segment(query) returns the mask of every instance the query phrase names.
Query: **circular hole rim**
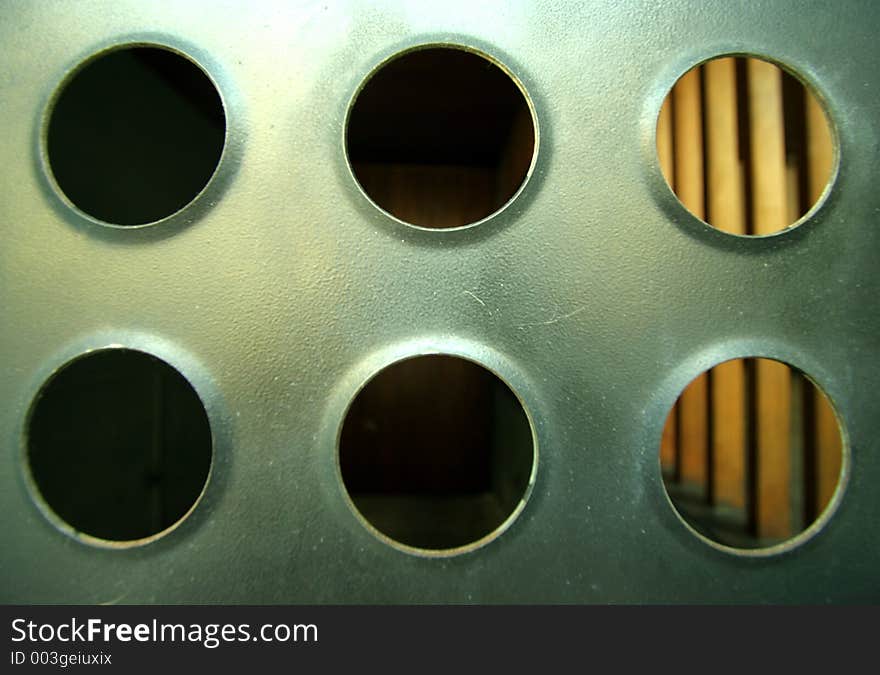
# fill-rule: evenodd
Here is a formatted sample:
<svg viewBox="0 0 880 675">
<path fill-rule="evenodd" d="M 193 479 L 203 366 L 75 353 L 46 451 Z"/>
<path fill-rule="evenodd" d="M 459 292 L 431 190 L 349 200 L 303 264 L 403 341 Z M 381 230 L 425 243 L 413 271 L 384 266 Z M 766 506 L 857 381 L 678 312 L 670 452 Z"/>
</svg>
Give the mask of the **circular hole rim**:
<svg viewBox="0 0 880 675">
<path fill-rule="evenodd" d="M 349 510 L 368 533 L 387 546 L 401 552 L 421 558 L 451 558 L 473 552 L 491 543 L 503 535 L 514 523 L 525 509 L 534 491 L 537 478 L 540 457 L 537 427 L 531 410 L 510 379 L 499 372 L 499 368 L 475 356 L 448 349 L 426 349 L 401 354 L 372 367 L 366 375 L 359 378 L 359 384 L 349 392 L 336 425 L 334 440 L 334 469 L 339 488 Z M 517 505 L 498 526 L 475 541 L 449 548 L 433 549 L 409 545 L 394 539 L 377 528 L 361 513 L 348 491 L 341 469 L 341 443 L 342 431 L 353 403 L 364 390 L 378 375 L 399 364 L 415 358 L 442 356 L 462 359 L 487 371 L 499 380 L 514 396 L 524 413 L 529 426 L 532 444 L 532 459 L 528 483 Z"/>
<path fill-rule="evenodd" d="M 385 56 L 363 76 L 348 101 L 343 121 L 342 147 L 347 173 L 362 198 L 378 212 L 394 223 L 418 231 L 425 232 L 440 236 L 444 233 L 456 233 L 470 230 L 494 220 L 509 209 L 519 198 L 526 189 L 535 171 L 539 157 L 541 135 L 537 110 L 534 101 L 519 76 L 501 60 L 479 47 L 461 42 L 430 41 L 409 46 Z M 412 53 L 433 49 L 439 49 L 463 51 L 481 57 L 494 66 L 507 76 L 522 96 L 528 110 L 532 124 L 534 142 L 531 161 L 520 185 L 509 199 L 492 212 L 473 222 L 453 227 L 428 227 L 409 222 L 396 216 L 379 205 L 368 193 L 357 177 L 349 152 L 349 127 L 352 114 L 361 93 L 373 78 L 389 64 Z"/>
<path fill-rule="evenodd" d="M 795 66 L 775 56 L 746 49 L 734 49 L 715 52 L 690 63 L 682 70 L 677 70 L 670 83 L 664 83 L 658 103 L 652 110 L 651 117 L 653 124 L 650 131 L 651 167 L 665 189 L 663 198 L 674 205 L 674 210 L 677 216 L 685 215 L 687 221 L 698 225 L 702 230 L 729 240 L 754 241 L 764 241 L 783 236 L 790 236 L 796 230 L 801 230 L 804 225 L 815 220 L 816 214 L 825 207 L 836 187 L 841 170 L 842 158 L 842 139 L 828 102 L 829 98 L 816 80 L 806 75 Z M 657 132 L 661 109 L 675 86 L 684 75 L 712 61 L 723 58 L 733 58 L 756 59 L 775 66 L 799 82 L 804 88 L 808 96 L 812 96 L 820 106 L 831 138 L 832 150 L 832 160 L 828 178 L 821 194 L 805 213 L 784 228 L 765 234 L 743 234 L 727 232 L 698 217 L 682 203 L 663 174 L 657 147 Z"/>
<path fill-rule="evenodd" d="M 212 188 L 226 161 L 229 149 L 230 123 L 229 117 L 230 106 L 221 86 L 203 62 L 188 51 L 180 47 L 149 39 L 135 39 L 107 45 L 90 53 L 65 70 L 63 76 L 54 86 L 44 106 L 40 121 L 38 142 L 39 146 L 38 155 L 44 177 L 55 196 L 67 210 L 88 223 L 113 231 L 142 231 L 180 219 L 198 203 L 202 202 L 205 194 Z M 214 169 L 202 188 L 185 204 L 173 212 L 156 220 L 126 225 L 104 220 L 88 213 L 75 204 L 67 195 L 58 183 L 51 165 L 48 146 L 49 127 L 57 102 L 69 84 L 86 68 L 98 60 L 115 52 L 134 49 L 155 49 L 169 52 L 187 61 L 197 68 L 215 88 L 222 110 L 224 122 L 223 144 Z"/>
<path fill-rule="evenodd" d="M 677 521 L 695 539 L 715 550 L 735 558 L 746 559 L 774 559 L 799 549 L 824 531 L 834 517 L 844 499 L 851 475 L 852 458 L 849 434 L 840 408 L 828 392 L 812 374 L 789 360 L 779 356 L 760 353 L 747 353 L 740 355 L 728 355 L 720 359 L 713 359 L 709 365 L 699 362 L 696 374 L 689 369 L 690 377 L 679 390 L 671 405 L 665 409 L 659 432 L 654 439 L 655 476 L 664 500 Z M 663 430 L 670 415 L 686 389 L 698 377 L 718 366 L 733 361 L 743 361 L 748 359 L 762 359 L 780 363 L 800 373 L 822 394 L 833 411 L 841 443 L 841 466 L 834 492 L 824 508 L 809 526 L 791 537 L 772 545 L 753 548 L 741 548 L 721 543 L 699 532 L 676 507 L 666 487 L 660 459 L 660 451 Z"/>
<path fill-rule="evenodd" d="M 83 350 L 54 364 L 47 374 L 42 374 L 41 381 L 31 395 L 20 433 L 19 463 L 26 490 L 32 503 L 53 528 L 78 542 L 100 549 L 124 550 L 138 548 L 154 543 L 172 533 L 188 521 L 204 499 L 213 481 L 216 462 L 217 440 L 209 409 L 193 378 L 187 376 L 180 367 L 165 356 L 140 347 L 121 344 L 109 344 Z M 75 363 L 101 353 L 115 351 L 134 352 L 157 360 L 174 371 L 189 385 L 202 407 L 209 428 L 211 444 L 210 451 L 210 461 L 204 482 L 192 505 L 175 521 L 166 528 L 145 537 L 126 540 L 112 540 L 93 535 L 79 530 L 59 515 L 44 497 L 34 476 L 29 458 L 30 430 L 35 411 L 46 389 L 59 374 Z"/>
</svg>

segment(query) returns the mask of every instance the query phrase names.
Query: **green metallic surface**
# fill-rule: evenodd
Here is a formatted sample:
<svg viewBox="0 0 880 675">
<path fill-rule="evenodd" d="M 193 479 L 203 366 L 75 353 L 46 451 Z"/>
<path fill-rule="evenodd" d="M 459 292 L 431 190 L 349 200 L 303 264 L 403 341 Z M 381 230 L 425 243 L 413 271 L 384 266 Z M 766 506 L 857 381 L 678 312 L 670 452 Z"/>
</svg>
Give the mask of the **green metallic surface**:
<svg viewBox="0 0 880 675">
<path fill-rule="evenodd" d="M 879 599 L 880 438 L 878 276 L 880 193 L 875 187 L 880 115 L 880 10 L 874 3 L 692 2 L 167 2 L 16 2 L 0 5 L 0 229 L 0 359 L 0 601 L 88 603 L 615 602 L 834 602 Z M 383 366 L 411 354 L 456 353 L 486 365 L 512 386 L 531 415 L 538 449 L 533 489 L 519 516 L 495 540 L 456 556 L 424 557 L 392 547 L 370 532 L 351 508 L 338 475 L 335 445 L 343 413 L 357 389 Z M 33 396 L 52 371 L 83 351 L 120 344 L 158 355 L 186 375 L 206 404 L 214 435 L 214 463 L 205 494 L 190 516 L 165 536 L 140 546 L 98 546 L 62 532 L 42 513 L 22 463 L 25 422 Z M 745 356 L 776 357 L 805 371 L 826 391 L 845 424 L 845 479 L 828 515 L 791 546 L 752 556 L 720 551 L 696 537 L 676 516 L 663 490 L 657 449 L 665 417 L 682 388 L 701 371 L 726 359 Z M 483 51 L 512 71 L 531 98 L 540 135 L 533 172 L 518 196 L 496 215 L 472 227 L 433 232 L 404 225 L 373 206 L 353 179 L 344 154 L 344 122 L 353 95 L 375 65 L 405 48 L 445 42 Z M 126 43 L 156 43 L 181 51 L 202 65 L 217 84 L 226 107 L 228 140 L 217 173 L 196 201 L 160 223 L 137 228 L 108 228 L 72 208 L 54 187 L 41 153 L 47 106 L 69 71 L 97 51 Z M 793 70 L 816 90 L 834 125 L 839 161 L 830 190 L 794 230 L 763 238 L 736 238 L 711 229 L 690 215 L 671 194 L 657 164 L 654 133 L 660 103 L 678 77 L 700 61 L 733 53 L 761 55 Z"/>
</svg>

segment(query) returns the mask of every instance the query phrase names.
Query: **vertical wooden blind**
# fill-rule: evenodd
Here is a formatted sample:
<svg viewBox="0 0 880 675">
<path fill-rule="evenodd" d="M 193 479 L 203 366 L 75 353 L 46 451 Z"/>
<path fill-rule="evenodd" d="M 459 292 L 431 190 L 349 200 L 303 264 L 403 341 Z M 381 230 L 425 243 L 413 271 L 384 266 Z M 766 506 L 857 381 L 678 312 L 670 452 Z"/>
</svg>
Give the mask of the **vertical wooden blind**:
<svg viewBox="0 0 880 675">
<path fill-rule="evenodd" d="M 667 421 L 661 441 L 660 458 L 667 489 L 680 514 L 695 527 L 721 543 L 749 548 L 766 546 L 789 538 L 807 528 L 827 506 L 837 485 L 841 467 L 841 437 L 834 412 L 824 395 L 801 373 L 777 361 L 756 358 L 728 361 L 697 377 L 681 395 Z M 817 202 L 829 180 L 833 158 L 831 134 L 822 107 L 800 81 L 771 63 L 752 58 L 724 57 L 697 66 L 679 79 L 661 109 L 657 130 L 657 148 L 662 172 L 685 208 L 721 231 L 737 235 L 768 235 L 792 225 Z"/>
</svg>

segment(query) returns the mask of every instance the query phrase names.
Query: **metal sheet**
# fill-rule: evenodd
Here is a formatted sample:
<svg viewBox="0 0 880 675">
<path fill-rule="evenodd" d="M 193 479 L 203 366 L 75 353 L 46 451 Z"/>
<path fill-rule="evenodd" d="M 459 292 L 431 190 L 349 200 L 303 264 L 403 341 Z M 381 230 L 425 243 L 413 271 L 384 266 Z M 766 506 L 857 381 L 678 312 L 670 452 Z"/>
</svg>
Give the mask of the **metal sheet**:
<svg viewBox="0 0 880 675">
<path fill-rule="evenodd" d="M 880 459 L 877 310 L 880 194 L 874 185 L 880 97 L 877 6 L 869 3 L 689 2 L 510 2 L 149 3 L 21 2 L 0 7 L 0 97 L 4 127 L 0 140 L 0 290 L 2 363 L 0 425 L 0 600 L 7 602 L 747 602 L 877 601 Z M 496 541 L 461 556 L 426 558 L 390 547 L 364 528 L 348 505 L 336 469 L 336 436 L 345 406 L 364 380 L 394 358 L 429 351 L 455 352 L 486 364 L 512 384 L 532 415 L 539 449 L 535 487 L 522 513 Z M 60 532 L 37 509 L 22 467 L 23 423 L 32 398 L 49 373 L 76 354 L 115 343 L 157 353 L 188 376 L 206 403 L 215 438 L 214 467 L 203 501 L 180 527 L 151 544 L 119 550 L 86 545 Z M 737 356 L 773 356 L 806 371 L 824 388 L 844 421 L 848 472 L 834 515 L 801 543 L 772 555 L 737 556 L 706 545 L 682 524 L 664 495 L 657 450 L 665 416 L 683 387 L 704 368 Z M 541 136 L 533 172 L 518 198 L 486 222 L 457 231 L 425 231 L 406 226 L 378 210 L 361 192 L 345 160 L 342 130 L 352 96 L 373 66 L 400 50 L 426 43 L 453 43 L 479 49 L 500 61 L 521 81 L 534 107 Z M 97 50 L 129 42 L 159 43 L 183 51 L 200 63 L 217 83 L 227 110 L 227 142 L 217 173 L 196 202 L 159 224 L 138 229 L 108 229 L 66 205 L 46 174 L 41 138 L 48 102 L 68 71 Z M 731 53 L 760 55 L 791 68 L 815 89 L 834 123 L 840 162 L 830 190 L 794 231 L 748 240 L 714 231 L 686 212 L 663 181 L 655 152 L 655 126 L 660 104 L 677 77 L 702 60 Z"/>
</svg>

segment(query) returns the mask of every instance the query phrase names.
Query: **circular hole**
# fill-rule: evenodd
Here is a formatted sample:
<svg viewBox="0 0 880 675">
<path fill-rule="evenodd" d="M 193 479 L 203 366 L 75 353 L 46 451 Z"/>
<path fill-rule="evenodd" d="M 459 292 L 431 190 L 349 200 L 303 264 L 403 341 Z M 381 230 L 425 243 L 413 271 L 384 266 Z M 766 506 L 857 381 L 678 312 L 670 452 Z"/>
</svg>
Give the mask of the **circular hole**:
<svg viewBox="0 0 880 675">
<path fill-rule="evenodd" d="M 661 170 L 679 200 L 692 214 L 721 231 L 738 235 L 753 236 L 773 234 L 792 226 L 818 202 L 832 176 L 835 158 L 832 132 L 825 111 L 811 90 L 795 77 L 772 63 L 753 57 L 728 57 L 716 58 L 690 70 L 678 80 L 661 108 L 657 129 L 657 149 Z"/>
<path fill-rule="evenodd" d="M 467 359 L 444 355 L 414 357 L 388 366 L 367 383 L 351 403 L 340 432 L 339 459 L 343 483 L 356 509 L 370 525 L 395 543 L 426 551 L 451 550 L 479 542 L 492 533 L 499 533 L 521 507 L 532 480 L 535 450 L 531 424 L 521 401 L 497 375 Z"/>
<path fill-rule="evenodd" d="M 455 47 L 429 47 L 405 52 L 382 65 L 370 76 L 357 95 L 348 118 L 346 141 L 348 157 L 355 177 L 368 196 L 385 211 L 410 224 L 430 228 L 452 228 L 472 224 L 496 212 L 514 196 L 526 178 L 534 156 L 535 130 L 531 110 L 522 89 L 507 71 L 485 56 Z"/>
<path fill-rule="evenodd" d="M 684 390 L 667 418 L 660 449 L 660 464 L 667 495 L 680 516 L 694 530 L 712 542 L 738 550 L 770 549 L 783 544 L 797 544 L 807 530 L 816 531 L 818 523 L 829 516 L 844 473 L 844 446 L 841 428 L 830 401 L 811 379 L 787 364 L 763 358 L 729 360 L 700 375 Z"/>
<path fill-rule="evenodd" d="M 68 200 L 86 214 L 107 223 L 125 226 L 146 224 L 170 216 L 191 202 L 205 187 L 217 167 L 224 145 L 226 121 L 222 101 L 214 84 L 201 68 L 181 54 L 159 47 L 135 46 L 105 52 L 85 63 L 64 83 L 53 104 L 47 130 L 47 158 L 55 181 Z"/>
<path fill-rule="evenodd" d="M 175 525 L 194 507 L 206 484 L 212 460 L 212 440 L 207 413 L 195 390 L 177 370 L 155 357 L 139 351 L 115 348 L 92 352 L 71 361 L 54 374 L 42 388 L 33 404 L 27 430 L 27 457 L 31 478 L 47 507 L 73 530 L 99 539 L 115 542 L 129 542 L 153 536 Z"/>
</svg>

